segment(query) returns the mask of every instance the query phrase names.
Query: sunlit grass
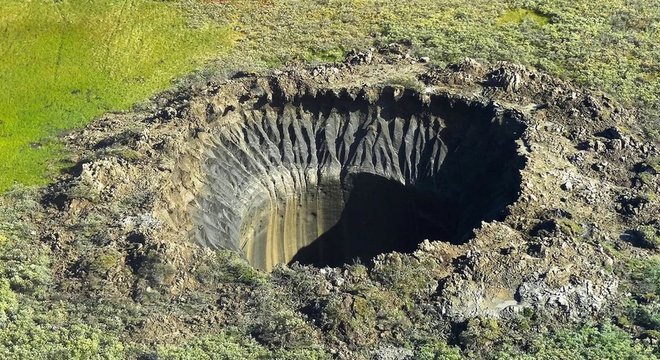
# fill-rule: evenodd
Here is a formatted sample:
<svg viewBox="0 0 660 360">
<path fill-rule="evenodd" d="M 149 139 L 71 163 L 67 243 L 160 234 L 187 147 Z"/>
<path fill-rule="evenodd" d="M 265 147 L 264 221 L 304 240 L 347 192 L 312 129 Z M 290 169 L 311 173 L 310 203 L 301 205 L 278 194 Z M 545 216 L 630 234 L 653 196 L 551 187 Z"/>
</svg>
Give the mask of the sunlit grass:
<svg viewBox="0 0 660 360">
<path fill-rule="evenodd" d="M 515 8 L 508 11 L 498 18 L 498 24 L 515 23 L 519 24 L 526 20 L 531 21 L 539 25 L 545 25 L 549 23 L 549 18 L 533 10 L 522 8 Z"/>
<path fill-rule="evenodd" d="M 15 183 L 42 184 L 57 167 L 59 148 L 56 143 L 41 140 L 48 136 L 70 128 L 80 126 L 107 111 L 127 109 L 134 103 L 169 85 L 172 79 L 200 66 L 205 59 L 218 56 L 230 48 L 234 35 L 226 26 L 205 24 L 194 28 L 187 25 L 184 11 L 174 3 L 158 1 L 118 0 L 99 0 L 91 1 L 3 0 L 0 5 L 0 191 Z"/>
</svg>

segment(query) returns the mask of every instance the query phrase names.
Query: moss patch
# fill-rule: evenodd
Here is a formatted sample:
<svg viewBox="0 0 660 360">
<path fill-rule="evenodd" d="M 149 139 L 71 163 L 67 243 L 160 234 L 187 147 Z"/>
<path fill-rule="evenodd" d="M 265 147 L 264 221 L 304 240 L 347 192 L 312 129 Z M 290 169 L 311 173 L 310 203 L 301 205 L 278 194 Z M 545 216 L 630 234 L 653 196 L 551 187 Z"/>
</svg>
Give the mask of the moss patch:
<svg viewBox="0 0 660 360">
<path fill-rule="evenodd" d="M 531 21 L 539 25 L 545 25 L 549 23 L 549 17 L 542 14 L 536 11 L 528 9 L 522 8 L 515 8 L 508 11 L 498 18 L 498 24 L 508 24 L 510 23 L 519 24 L 525 21 Z"/>
</svg>

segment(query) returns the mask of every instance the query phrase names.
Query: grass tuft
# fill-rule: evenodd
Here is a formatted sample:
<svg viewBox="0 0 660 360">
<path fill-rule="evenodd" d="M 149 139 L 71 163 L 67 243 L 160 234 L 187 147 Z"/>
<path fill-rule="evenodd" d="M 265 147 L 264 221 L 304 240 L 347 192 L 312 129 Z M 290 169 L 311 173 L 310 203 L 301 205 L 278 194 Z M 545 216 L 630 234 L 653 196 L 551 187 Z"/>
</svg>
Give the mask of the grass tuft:
<svg viewBox="0 0 660 360">
<path fill-rule="evenodd" d="M 498 22 L 500 24 L 507 24 L 511 23 L 515 24 L 519 24 L 529 20 L 537 24 L 542 26 L 548 24 L 550 20 L 549 17 L 542 14 L 536 11 L 528 9 L 522 8 L 517 8 L 507 11 L 506 13 L 499 17 Z"/>
</svg>

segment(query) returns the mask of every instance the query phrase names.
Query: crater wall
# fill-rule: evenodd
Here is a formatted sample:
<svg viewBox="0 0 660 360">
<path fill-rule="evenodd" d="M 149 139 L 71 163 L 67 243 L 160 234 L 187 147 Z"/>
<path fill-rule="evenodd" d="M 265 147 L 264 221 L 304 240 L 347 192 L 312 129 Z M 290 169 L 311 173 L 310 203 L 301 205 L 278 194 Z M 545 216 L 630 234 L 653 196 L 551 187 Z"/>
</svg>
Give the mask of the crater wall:
<svg viewBox="0 0 660 360">
<path fill-rule="evenodd" d="M 501 216 L 506 206 L 514 201 L 519 188 L 519 172 L 524 161 L 517 155 L 515 140 L 522 132 L 524 126 L 493 105 L 459 100 L 440 95 L 425 97 L 414 91 L 385 87 L 375 102 L 357 94 L 330 92 L 299 96 L 287 101 L 281 98 L 258 104 L 254 108 L 236 110 L 226 116 L 227 120 L 211 134 L 211 144 L 205 151 L 206 185 L 200 196 L 194 218 L 197 241 L 212 248 L 228 248 L 241 251 L 254 266 L 267 270 L 279 263 L 298 262 L 320 266 L 337 266 L 357 259 L 365 261 L 380 253 L 393 251 L 410 252 L 424 239 L 462 243 L 482 220 L 491 220 Z"/>
</svg>

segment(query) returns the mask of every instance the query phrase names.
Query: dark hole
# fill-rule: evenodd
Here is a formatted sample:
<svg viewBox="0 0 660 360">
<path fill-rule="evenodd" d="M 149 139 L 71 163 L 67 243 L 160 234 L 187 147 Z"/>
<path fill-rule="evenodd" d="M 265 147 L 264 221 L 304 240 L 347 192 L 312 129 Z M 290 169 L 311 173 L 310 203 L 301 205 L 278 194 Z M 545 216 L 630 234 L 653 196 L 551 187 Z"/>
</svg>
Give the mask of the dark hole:
<svg viewBox="0 0 660 360">
<path fill-rule="evenodd" d="M 544 221 L 538 224 L 531 230 L 530 234 L 533 236 L 547 236 L 553 233 L 557 230 L 557 224 L 555 220 L 547 220 L 549 221 Z"/>
<path fill-rule="evenodd" d="M 425 239 L 450 239 L 454 237 L 457 223 L 456 216 L 439 196 L 432 191 L 412 186 L 405 186 L 397 182 L 378 175 L 362 173 L 353 176 L 351 190 L 338 222 L 311 244 L 299 250 L 291 261 L 318 266 L 337 266 L 357 260 L 368 260 L 379 254 L 392 251 L 413 252 L 418 244 Z"/>
<path fill-rule="evenodd" d="M 146 238 L 144 234 L 138 233 L 132 233 L 127 236 L 126 240 L 129 245 L 129 254 L 126 258 L 126 265 L 130 267 L 133 273 L 137 273 L 143 265 L 145 258 L 145 250 L 141 248 L 146 244 Z"/>
<path fill-rule="evenodd" d="M 51 206 L 56 208 L 60 211 L 64 211 L 70 206 L 71 200 L 67 194 L 63 193 L 52 193 L 48 192 L 42 199 L 42 204 L 45 206 Z"/>
<path fill-rule="evenodd" d="M 542 258 L 544 255 L 543 247 L 541 244 L 537 243 L 533 243 L 529 244 L 526 251 L 528 255 L 539 258 Z"/>
</svg>

